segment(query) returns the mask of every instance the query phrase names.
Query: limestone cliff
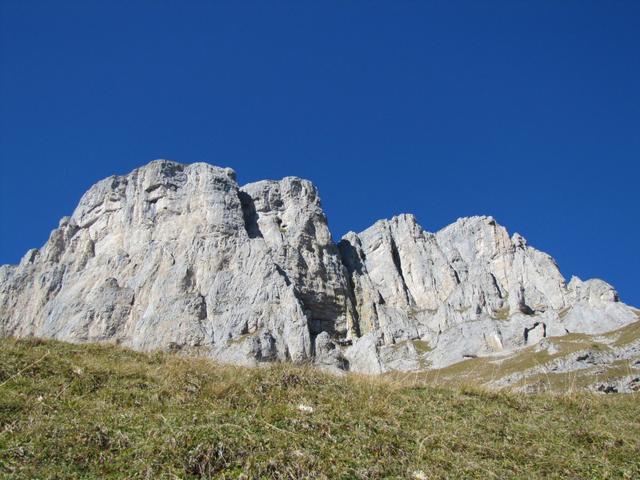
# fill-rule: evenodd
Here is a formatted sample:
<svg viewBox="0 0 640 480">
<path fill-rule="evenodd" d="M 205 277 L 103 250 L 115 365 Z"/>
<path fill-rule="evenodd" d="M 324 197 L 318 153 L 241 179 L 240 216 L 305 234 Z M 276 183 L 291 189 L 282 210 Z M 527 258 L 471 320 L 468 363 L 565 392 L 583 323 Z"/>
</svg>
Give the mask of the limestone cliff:
<svg viewBox="0 0 640 480">
<path fill-rule="evenodd" d="M 360 370 L 378 372 L 397 368 L 412 369 L 422 366 L 442 367 L 462 359 L 508 351 L 534 344 L 543 337 L 564 335 L 568 333 L 600 333 L 612 330 L 637 320 L 636 312 L 620 302 L 614 288 L 600 280 L 582 281 L 574 277 L 567 285 L 552 257 L 533 248 L 517 233 L 512 236 L 491 217 L 463 218 L 435 234 L 423 231 L 412 215 L 402 215 L 389 220 L 382 220 L 360 234 L 348 233 L 340 243 L 340 249 L 351 277 L 361 339 L 355 342 L 353 360 Z M 371 360 L 389 358 L 390 362 Z"/>
<path fill-rule="evenodd" d="M 517 234 L 511 236 L 490 217 L 463 218 L 435 234 L 424 231 L 410 214 L 380 221 L 360 234 L 349 233 L 337 245 L 333 242 L 315 185 L 295 177 L 238 186 L 233 170 L 200 163 L 186 165 L 159 159 L 124 176 L 114 176 L 98 182 L 83 197 L 72 216 L 63 218 L 43 248 L 28 251 L 18 266 L 0 266 L 0 334 L 4 336 L 40 336 L 75 342 L 111 341 L 140 350 L 168 349 L 209 356 L 225 362 L 253 365 L 263 361 L 313 361 L 325 368 L 377 373 L 393 370 L 416 370 L 444 366 L 467 358 L 517 350 L 547 337 L 579 332 L 592 334 L 608 331 L 638 320 L 635 311 L 620 302 L 614 288 L 599 280 L 565 282 L 552 258 L 532 248 Z"/>
</svg>

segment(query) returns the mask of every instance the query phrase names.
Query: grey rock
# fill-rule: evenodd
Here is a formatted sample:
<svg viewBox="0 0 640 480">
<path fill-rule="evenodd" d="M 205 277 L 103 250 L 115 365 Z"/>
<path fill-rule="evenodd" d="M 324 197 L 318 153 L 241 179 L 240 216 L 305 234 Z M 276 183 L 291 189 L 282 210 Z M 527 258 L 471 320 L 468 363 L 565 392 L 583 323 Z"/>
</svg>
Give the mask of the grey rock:
<svg viewBox="0 0 640 480">
<path fill-rule="evenodd" d="M 463 218 L 436 233 L 425 232 L 411 214 L 380 221 L 359 234 L 351 232 L 335 245 L 314 184 L 295 177 L 238 186 L 234 170 L 199 163 L 187 165 L 159 159 L 124 176 L 112 176 L 95 184 L 82 198 L 72 216 L 63 218 L 42 249 L 29 250 L 18 265 L 0 266 L 0 336 L 38 336 L 76 342 L 113 342 L 141 350 L 166 349 L 208 356 L 223 362 L 248 365 L 277 361 L 312 362 L 334 372 L 348 370 L 370 374 L 438 368 L 470 357 L 503 354 L 570 332 L 597 334 L 639 320 L 634 310 L 620 302 L 614 288 L 602 281 L 573 279 L 567 284 L 551 257 L 529 246 L 518 233 L 511 236 L 490 217 Z"/>
<path fill-rule="evenodd" d="M 633 309 L 621 303 L 613 287 L 600 280 L 582 281 L 574 277 L 567 285 L 552 257 L 527 245 L 523 237 L 517 234 L 512 236 L 491 217 L 463 218 L 435 234 L 424 231 L 412 215 L 401 215 L 390 220 L 382 220 L 360 234 L 348 233 L 339 244 L 345 264 L 351 277 L 360 333 L 378 332 L 379 348 L 418 338 L 427 342 L 433 347 L 427 357 L 430 367 L 442 367 L 466 358 L 511 351 L 535 343 L 548 336 L 557 336 L 572 332 L 595 334 L 613 330 L 638 319 Z"/>
<path fill-rule="evenodd" d="M 222 361 L 245 364 L 277 360 L 303 361 L 312 357 L 308 310 L 314 313 L 312 320 L 327 312 L 328 319 L 346 330 L 347 318 L 342 269 L 335 245 L 333 249 L 314 188 L 308 182 L 290 178 L 257 189 L 255 184 L 246 187 L 251 196 L 238 188 L 233 171 L 201 163 L 187 166 L 160 159 L 125 176 L 113 176 L 98 183 L 85 194 L 71 217 L 63 219 L 42 250 L 30 250 L 18 266 L 3 266 L 0 272 L 0 323 L 3 335 L 50 337 L 74 342 L 111 341 L 142 350 L 162 348 L 196 350 Z M 298 206 L 298 216 L 285 211 L 283 216 L 289 231 L 276 239 L 266 224 L 278 214 L 265 207 L 275 196 L 281 204 Z M 250 204 L 258 204 L 257 222 L 247 217 Z M 299 249 L 305 249 L 301 259 L 294 256 Z M 256 234 L 256 227 L 262 227 L 266 234 Z"/>
<path fill-rule="evenodd" d="M 350 370 L 361 373 L 370 374 L 382 374 L 385 370 L 380 358 L 379 347 L 381 344 L 381 338 L 377 331 L 372 331 L 356 339 L 351 347 L 346 350 L 345 355 L 349 363 Z"/>
<path fill-rule="evenodd" d="M 341 373 L 349 369 L 349 365 L 347 360 L 344 356 L 341 349 L 331 338 L 328 332 L 324 331 L 319 334 L 315 337 L 315 365 L 325 370 L 335 373 Z"/>
<path fill-rule="evenodd" d="M 312 336 L 327 330 L 340 337 L 353 334 L 353 312 L 347 280 L 337 247 L 332 239 L 316 188 L 311 182 L 294 177 L 287 177 L 279 181 L 262 181 L 246 185 L 241 190 L 248 225 L 253 237 L 262 238 L 270 251 L 271 257 L 287 280 L 294 285 L 304 306 Z"/>
<path fill-rule="evenodd" d="M 589 390 L 594 392 L 603 394 L 620 393 L 636 393 L 640 391 L 640 372 L 635 375 L 629 375 L 613 380 L 599 381 L 589 386 Z"/>
</svg>

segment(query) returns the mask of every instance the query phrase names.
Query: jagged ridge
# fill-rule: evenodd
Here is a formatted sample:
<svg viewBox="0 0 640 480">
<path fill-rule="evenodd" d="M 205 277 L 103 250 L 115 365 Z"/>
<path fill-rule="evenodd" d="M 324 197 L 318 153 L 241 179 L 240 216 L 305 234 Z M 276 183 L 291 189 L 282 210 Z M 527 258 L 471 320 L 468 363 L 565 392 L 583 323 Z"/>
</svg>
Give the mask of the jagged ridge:
<svg viewBox="0 0 640 480">
<path fill-rule="evenodd" d="M 313 361 L 326 368 L 378 373 L 390 370 L 414 370 L 447 365 L 465 358 L 519 349 L 542 338 L 571 332 L 600 333 L 637 320 L 633 310 L 620 302 L 614 288 L 599 280 L 565 282 L 552 258 L 528 246 L 519 234 L 511 236 L 490 217 L 463 218 L 435 234 L 424 231 L 411 214 L 380 221 L 360 234 L 350 232 L 336 245 L 333 241 L 313 183 L 294 177 L 239 186 L 234 171 L 201 163 L 186 165 L 159 159 L 124 176 L 114 176 L 97 183 L 84 195 L 72 216 L 62 220 L 42 249 L 29 251 L 17 266 L 0 266 L 0 326 L 2 336 L 41 336 L 77 342 L 112 341 L 142 350 L 169 348 L 210 356 L 225 362 L 248 364 L 273 360 Z"/>
</svg>

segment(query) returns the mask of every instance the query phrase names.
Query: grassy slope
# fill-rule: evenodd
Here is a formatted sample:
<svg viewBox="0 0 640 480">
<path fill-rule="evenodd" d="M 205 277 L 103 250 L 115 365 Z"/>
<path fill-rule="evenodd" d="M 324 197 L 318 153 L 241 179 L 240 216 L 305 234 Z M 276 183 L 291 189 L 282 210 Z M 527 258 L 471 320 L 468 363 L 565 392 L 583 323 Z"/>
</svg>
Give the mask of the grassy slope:
<svg viewBox="0 0 640 480">
<path fill-rule="evenodd" d="M 78 346 L 55 342 L 2 340 L 0 344 L 0 478 L 234 478 L 394 478 L 430 478 L 640 478 L 640 398 L 636 395 L 600 396 L 578 394 L 568 397 L 526 396 L 503 392 L 495 393 L 467 388 L 435 388 L 414 377 L 388 379 L 328 376 L 307 367 L 281 365 L 260 369 L 216 366 L 204 360 L 180 358 L 166 354 L 143 354 L 108 346 Z M 298 404 L 313 406 L 313 414 L 299 411 Z"/>
<path fill-rule="evenodd" d="M 513 388 L 532 386 L 538 391 L 567 392 L 583 389 L 590 385 L 630 375 L 639 375 L 638 368 L 633 365 L 637 359 L 619 361 L 608 366 L 597 365 L 579 370 L 560 373 L 548 370 L 549 362 L 580 352 L 592 350 L 605 352 L 611 350 L 607 342 L 611 341 L 613 346 L 622 347 L 640 338 L 640 321 L 603 335 L 570 334 L 560 337 L 551 337 L 546 340 L 554 345 L 557 351 L 551 354 L 545 350 L 540 350 L 535 345 L 515 352 L 505 357 L 483 357 L 466 360 L 441 369 L 428 371 L 419 375 L 422 380 L 433 385 L 460 386 L 471 383 L 490 386 L 493 381 L 538 367 L 543 366 L 543 372 L 529 376 L 512 384 Z"/>
</svg>

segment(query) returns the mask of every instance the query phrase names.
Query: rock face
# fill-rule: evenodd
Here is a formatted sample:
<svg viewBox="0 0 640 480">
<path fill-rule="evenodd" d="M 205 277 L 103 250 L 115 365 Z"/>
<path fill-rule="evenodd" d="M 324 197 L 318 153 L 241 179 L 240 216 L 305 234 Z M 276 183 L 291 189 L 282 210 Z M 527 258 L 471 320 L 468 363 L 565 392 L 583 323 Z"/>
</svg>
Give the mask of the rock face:
<svg viewBox="0 0 640 480">
<path fill-rule="evenodd" d="M 621 303 L 612 287 L 599 280 L 582 281 L 574 277 L 567 285 L 551 257 L 532 248 L 517 234 L 511 236 L 490 217 L 464 218 L 434 234 L 425 232 L 410 214 L 380 221 L 360 234 L 348 233 L 337 246 L 333 241 L 315 187 L 308 181 L 290 176 L 279 181 L 262 181 L 239 187 L 233 170 L 200 163 L 186 165 L 159 159 L 124 176 L 112 176 L 94 185 L 83 197 L 72 216 L 63 218 L 42 249 L 29 251 L 17 266 L 0 266 L 0 336 L 40 336 L 75 342 L 113 341 L 139 350 L 168 349 L 209 356 L 224 362 L 253 365 L 263 361 L 315 361 L 320 367 L 372 373 L 441 367 L 466 358 L 519 349 L 547 337 L 575 333 L 601 333 L 638 320 L 634 310 Z"/>
<path fill-rule="evenodd" d="M 338 245 L 350 274 L 361 337 L 353 349 L 366 349 L 371 356 L 392 358 L 395 365 L 369 363 L 371 372 L 397 369 L 398 357 L 432 367 L 442 367 L 460 360 L 515 349 L 534 344 L 544 337 L 576 332 L 593 334 L 609 331 L 638 319 L 633 310 L 620 302 L 614 288 L 600 280 L 582 281 L 575 277 L 567 284 L 551 257 L 530 247 L 519 234 L 511 236 L 490 217 L 463 218 L 435 234 L 423 231 L 412 215 L 402 215 L 389 220 L 382 220 L 360 234 L 348 233 Z M 398 345 L 412 344 L 417 340 L 427 342 L 429 351 L 425 352 L 405 347 L 402 354 L 397 353 Z"/>
<path fill-rule="evenodd" d="M 64 218 L 41 251 L 30 251 L 17 267 L 2 266 L 0 296 L 3 335 L 33 335 L 79 342 L 111 340 L 141 350 L 163 348 L 195 350 L 228 362 L 248 364 L 274 360 L 304 361 L 312 357 L 311 324 L 329 322 L 343 335 L 348 324 L 345 281 L 336 247 L 332 243 L 315 189 L 308 181 L 290 178 L 277 182 L 255 184 L 239 189 L 233 171 L 204 164 L 183 165 L 166 161 L 156 161 L 125 176 L 105 179 L 90 189 L 83 197 L 71 218 Z M 295 216 L 291 206 L 298 206 Z"/>
</svg>

